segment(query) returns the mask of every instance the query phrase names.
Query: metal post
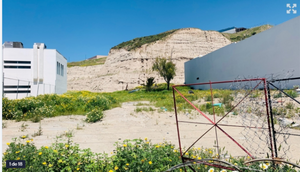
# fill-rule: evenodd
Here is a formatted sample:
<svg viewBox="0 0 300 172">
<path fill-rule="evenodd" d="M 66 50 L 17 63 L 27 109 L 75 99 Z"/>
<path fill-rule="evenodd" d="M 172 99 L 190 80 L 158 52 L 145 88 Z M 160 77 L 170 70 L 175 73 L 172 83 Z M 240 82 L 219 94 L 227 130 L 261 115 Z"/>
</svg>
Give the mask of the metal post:
<svg viewBox="0 0 300 172">
<path fill-rule="evenodd" d="M 39 82 L 37 82 L 37 95 L 35 96 L 38 96 L 39 88 Z"/>
<path fill-rule="evenodd" d="M 180 154 L 183 164 L 184 162 L 181 146 L 181 142 L 179 130 L 179 127 L 177 113 L 176 103 L 175 94 L 174 87 L 172 87 L 173 89 L 173 95 L 174 105 L 175 115 L 177 130 L 179 145 Z"/>
<path fill-rule="evenodd" d="M 28 97 L 29 88 L 30 84 L 30 80 L 28 83 L 27 94 L 26 98 L 27 97 Z"/>
<path fill-rule="evenodd" d="M 19 87 L 19 80 L 18 78 L 17 90 L 16 99 L 18 99 L 18 93 L 19 89 L 18 91 Z"/>
<path fill-rule="evenodd" d="M 213 100 L 213 96 L 212 87 L 211 80 L 210 82 L 209 80 L 210 84 L 211 97 L 212 101 L 213 112 L 214 118 L 214 123 L 216 123 L 215 114 L 214 105 Z M 217 146 L 216 144 L 218 155 L 217 159 L 218 157 L 219 159 L 220 152 L 219 152 L 218 137 L 217 132 L 217 128 L 215 125 L 214 129 L 215 128 L 216 142 Z"/>
<path fill-rule="evenodd" d="M 265 78 L 263 78 L 264 85 L 265 101 L 266 105 L 267 119 L 269 131 L 270 142 L 271 150 L 271 154 L 273 159 L 274 157 L 274 153 L 273 146 L 272 141 L 273 143 L 272 139 L 271 128 L 270 121 L 270 117 L 268 105 L 267 90 L 267 83 Z"/>
</svg>

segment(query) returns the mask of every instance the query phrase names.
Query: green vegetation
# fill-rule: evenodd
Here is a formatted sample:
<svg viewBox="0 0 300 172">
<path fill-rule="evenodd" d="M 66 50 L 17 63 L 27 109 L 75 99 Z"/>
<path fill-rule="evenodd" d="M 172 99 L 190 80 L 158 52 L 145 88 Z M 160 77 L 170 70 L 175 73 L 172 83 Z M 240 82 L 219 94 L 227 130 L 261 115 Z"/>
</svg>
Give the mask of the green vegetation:
<svg viewBox="0 0 300 172">
<path fill-rule="evenodd" d="M 26 168 L 21 168 L 17 171 L 31 172 L 42 171 L 67 171 L 87 171 L 91 172 L 95 171 L 108 172 L 129 171 L 130 172 L 140 171 L 150 172 L 159 172 L 164 171 L 174 166 L 182 163 L 179 151 L 173 144 L 166 142 L 154 144 L 147 138 L 143 139 L 125 140 L 122 142 L 118 142 L 115 144 L 116 148 L 114 152 L 111 152 L 111 157 L 106 154 L 98 153 L 94 153 L 89 149 L 80 149 L 78 144 L 74 144 L 71 139 L 72 136 L 67 136 L 68 138 L 66 143 L 59 142 L 57 141 L 50 146 L 43 146 L 38 149 L 35 145 L 33 139 L 28 138 L 28 136 L 22 136 L 20 139 L 15 138 L 11 143 L 7 143 L 8 147 L 3 154 L 2 163 L 5 164 L 6 160 L 26 160 Z M 261 170 L 273 172 L 280 171 L 285 171 L 296 172 L 296 169 L 291 166 L 283 164 L 274 169 L 272 168 L 271 163 L 265 162 L 258 162 L 247 165 L 243 164 L 251 157 L 245 157 L 235 158 L 229 155 L 224 149 L 219 149 L 220 153 L 228 158 L 222 160 L 239 168 L 243 171 Z M 199 161 L 205 159 L 214 159 L 218 156 L 215 148 L 206 148 L 191 148 L 184 156 Z M 194 163 L 192 166 L 198 171 L 220 171 L 223 169 L 201 164 Z M 8 168 L 4 165 L 2 167 L 2 171 L 16 171 L 16 169 Z M 184 171 L 184 167 L 174 170 L 174 172 L 180 172 Z M 191 169 L 186 168 L 187 172 L 191 172 Z M 214 161 L 206 161 L 210 163 Z"/>
<path fill-rule="evenodd" d="M 237 42 L 243 40 L 252 36 L 259 33 L 264 31 L 273 27 L 272 25 L 263 25 L 261 26 L 252 28 L 236 33 L 230 34 L 232 33 L 222 33 L 223 37 L 224 36 L 232 42 Z"/>
<path fill-rule="evenodd" d="M 87 66 L 101 65 L 105 63 L 107 57 L 102 57 L 102 58 L 87 60 L 80 61 L 76 62 L 69 62 L 67 65 L 67 67 L 71 67 L 78 66 L 82 67 Z"/>
<path fill-rule="evenodd" d="M 87 113 L 86 115 L 87 117 L 85 121 L 91 123 L 93 123 L 99 121 L 103 118 L 103 112 L 101 110 L 97 109 L 93 109 L 93 110 Z"/>
<path fill-rule="evenodd" d="M 167 62 L 167 59 L 165 58 L 156 58 L 155 62 L 153 63 L 152 70 L 157 71 L 161 77 L 163 77 L 167 84 L 167 89 L 169 90 L 170 81 L 173 79 L 176 74 L 175 72 L 176 70 L 175 64 L 171 61 Z"/>
<path fill-rule="evenodd" d="M 112 49 L 121 49 L 121 48 L 125 49 L 129 51 L 133 50 L 137 48 L 140 48 L 142 45 L 151 43 L 160 40 L 164 39 L 164 38 L 178 30 L 179 29 L 175 29 L 173 30 L 172 30 L 155 35 L 152 35 L 144 37 L 136 38 L 132 40 L 124 42 L 116 46 L 112 47 Z"/>
<path fill-rule="evenodd" d="M 148 112 L 150 111 L 154 111 L 156 110 L 151 107 L 147 107 L 149 108 L 145 107 L 141 108 L 137 107 L 134 111 L 136 112 L 140 112 L 144 111 Z"/>
</svg>

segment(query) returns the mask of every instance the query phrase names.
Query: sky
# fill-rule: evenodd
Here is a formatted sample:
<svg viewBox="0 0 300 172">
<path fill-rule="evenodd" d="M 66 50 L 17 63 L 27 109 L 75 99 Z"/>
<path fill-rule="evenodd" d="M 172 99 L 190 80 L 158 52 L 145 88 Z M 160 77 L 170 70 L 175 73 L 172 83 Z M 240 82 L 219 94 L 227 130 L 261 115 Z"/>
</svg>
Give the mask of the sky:
<svg viewBox="0 0 300 172">
<path fill-rule="evenodd" d="M 22 42 L 25 48 L 32 48 L 34 43 L 45 43 L 48 49 L 57 49 L 69 62 L 85 60 L 96 55 L 107 55 L 112 47 L 135 38 L 152 35 L 174 29 L 193 27 L 205 30 L 218 30 L 233 26 L 249 28 L 265 24 L 277 25 L 296 17 L 300 15 L 300 0 L 3 0 L 3 37 L 2 44 L 6 41 L 13 41 Z M 296 3 L 297 14 L 286 14 L 286 3 L 292 4 Z"/>
</svg>

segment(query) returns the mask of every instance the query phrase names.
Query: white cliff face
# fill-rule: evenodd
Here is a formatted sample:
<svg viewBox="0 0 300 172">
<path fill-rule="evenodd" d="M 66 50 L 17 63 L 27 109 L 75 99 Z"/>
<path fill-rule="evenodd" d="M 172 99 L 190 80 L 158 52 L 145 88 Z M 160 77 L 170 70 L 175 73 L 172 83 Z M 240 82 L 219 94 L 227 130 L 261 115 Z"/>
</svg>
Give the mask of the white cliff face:
<svg viewBox="0 0 300 172">
<path fill-rule="evenodd" d="M 68 90 L 108 91 L 107 92 L 120 90 L 124 90 L 128 83 L 128 89 L 130 89 L 140 85 L 145 81 L 147 77 L 155 77 L 156 84 L 165 82 L 162 78 L 158 76 L 156 72 L 151 71 L 152 64 L 156 57 L 164 57 L 168 58 L 172 56 L 172 60 L 176 65 L 176 75 L 173 80 L 171 80 L 172 83 L 181 84 L 184 82 L 184 62 L 197 57 L 200 57 L 225 46 L 231 43 L 228 39 L 218 32 L 214 31 L 204 31 L 194 28 L 188 28 L 184 29 L 181 29 L 169 35 L 161 40 L 148 44 L 146 44 L 141 47 L 134 50 L 128 51 L 124 49 L 111 49 L 106 61 L 104 65 L 81 67 L 74 67 L 68 68 Z"/>
</svg>

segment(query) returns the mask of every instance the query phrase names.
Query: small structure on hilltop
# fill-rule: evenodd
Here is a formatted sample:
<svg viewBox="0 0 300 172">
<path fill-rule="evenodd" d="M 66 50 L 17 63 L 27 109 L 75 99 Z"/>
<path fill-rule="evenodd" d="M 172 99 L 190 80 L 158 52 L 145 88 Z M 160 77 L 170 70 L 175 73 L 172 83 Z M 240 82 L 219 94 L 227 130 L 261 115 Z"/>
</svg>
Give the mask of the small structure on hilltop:
<svg viewBox="0 0 300 172">
<path fill-rule="evenodd" d="M 43 43 L 34 43 L 33 48 L 23 48 L 23 44 L 20 42 L 5 42 L 3 45 L 3 93 L 5 97 L 12 99 L 17 99 L 32 96 L 36 96 L 42 94 L 50 94 L 54 93 L 61 94 L 67 92 L 67 59 L 62 55 L 55 49 L 46 49 L 46 45 Z"/>
</svg>

